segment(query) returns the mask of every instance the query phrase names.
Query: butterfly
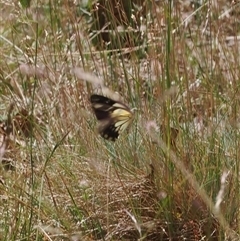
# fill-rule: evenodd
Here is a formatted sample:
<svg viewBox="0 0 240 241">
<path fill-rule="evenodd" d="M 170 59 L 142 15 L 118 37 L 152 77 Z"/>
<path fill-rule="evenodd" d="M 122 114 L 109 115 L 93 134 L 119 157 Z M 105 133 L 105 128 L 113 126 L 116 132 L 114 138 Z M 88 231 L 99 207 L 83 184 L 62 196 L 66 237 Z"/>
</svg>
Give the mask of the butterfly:
<svg viewBox="0 0 240 241">
<path fill-rule="evenodd" d="M 102 137 L 108 140 L 114 141 L 118 138 L 120 133 L 129 127 L 129 126 L 132 122 L 134 117 L 133 113 L 128 106 L 118 101 L 116 101 L 107 97 L 95 94 L 91 95 L 90 100 L 92 107 L 97 119 L 100 123 L 98 129 L 99 132 Z"/>
</svg>

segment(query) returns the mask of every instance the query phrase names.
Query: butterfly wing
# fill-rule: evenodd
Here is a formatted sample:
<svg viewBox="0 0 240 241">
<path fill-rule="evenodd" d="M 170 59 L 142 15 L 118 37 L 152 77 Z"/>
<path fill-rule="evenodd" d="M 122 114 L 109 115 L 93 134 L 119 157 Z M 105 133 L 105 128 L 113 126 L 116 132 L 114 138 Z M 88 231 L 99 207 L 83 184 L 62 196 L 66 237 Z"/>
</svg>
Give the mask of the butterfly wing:
<svg viewBox="0 0 240 241">
<path fill-rule="evenodd" d="M 112 107 L 116 102 L 106 97 L 98 95 L 92 95 L 90 99 L 92 106 L 93 109 L 96 116 L 99 121 L 100 119 L 100 121 L 105 119 L 110 118 L 111 111 Z"/>
<path fill-rule="evenodd" d="M 104 138 L 107 139 L 114 141 L 118 138 L 119 134 L 129 126 L 133 119 L 133 114 L 129 108 L 129 107 L 122 103 L 108 98 L 100 95 L 92 95 L 90 100 L 92 104 L 92 107 L 98 120 L 100 121 L 99 130 L 100 135 Z"/>
<path fill-rule="evenodd" d="M 110 120 L 111 121 L 106 121 L 100 122 L 98 129 L 100 135 L 105 139 L 114 141 L 119 137 L 119 133 L 116 129 L 115 127 L 115 123 L 114 122 Z"/>
</svg>

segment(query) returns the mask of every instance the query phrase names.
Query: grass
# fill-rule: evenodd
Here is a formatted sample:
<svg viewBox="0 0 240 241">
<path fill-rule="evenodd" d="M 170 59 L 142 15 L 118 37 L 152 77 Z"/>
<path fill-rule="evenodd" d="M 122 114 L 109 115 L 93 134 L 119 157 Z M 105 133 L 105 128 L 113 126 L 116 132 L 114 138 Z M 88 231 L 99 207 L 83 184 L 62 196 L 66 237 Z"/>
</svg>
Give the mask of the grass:
<svg viewBox="0 0 240 241">
<path fill-rule="evenodd" d="M 110 5 L 103 9 L 108 12 L 104 19 L 97 21 L 98 8 L 75 3 L 51 1 L 32 1 L 29 8 L 23 8 L 17 1 L 9 2 L 0 0 L 1 18 L 3 23 L 0 27 L 0 58 L 1 128 L 1 160 L 0 193 L 1 201 L 0 240 L 175 240 L 239 240 L 240 195 L 239 182 L 239 97 L 239 36 L 240 28 L 239 17 L 239 3 L 232 4 L 221 1 L 190 5 L 189 1 L 161 3 L 146 1 L 144 8 L 124 15 L 122 8 L 116 13 Z M 126 132 L 114 143 L 102 139 L 97 132 L 97 124 L 88 99 L 92 93 L 99 93 L 101 88 L 103 92 L 113 95 L 120 94 L 124 102 L 135 109 L 135 119 L 130 130 Z M 110 43 L 103 42 L 103 38 L 111 39 Z M 112 20 L 110 28 L 106 19 Z"/>
</svg>

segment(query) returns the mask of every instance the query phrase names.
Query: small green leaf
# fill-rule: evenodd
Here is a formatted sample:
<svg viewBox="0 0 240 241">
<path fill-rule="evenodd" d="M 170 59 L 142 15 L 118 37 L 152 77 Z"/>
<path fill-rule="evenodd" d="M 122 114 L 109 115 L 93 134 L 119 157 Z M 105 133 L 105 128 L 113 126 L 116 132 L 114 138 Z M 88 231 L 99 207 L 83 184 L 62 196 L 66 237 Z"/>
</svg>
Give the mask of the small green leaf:
<svg viewBox="0 0 240 241">
<path fill-rule="evenodd" d="M 30 4 L 31 0 L 20 0 L 20 3 L 23 8 L 29 8 L 30 6 Z"/>
</svg>

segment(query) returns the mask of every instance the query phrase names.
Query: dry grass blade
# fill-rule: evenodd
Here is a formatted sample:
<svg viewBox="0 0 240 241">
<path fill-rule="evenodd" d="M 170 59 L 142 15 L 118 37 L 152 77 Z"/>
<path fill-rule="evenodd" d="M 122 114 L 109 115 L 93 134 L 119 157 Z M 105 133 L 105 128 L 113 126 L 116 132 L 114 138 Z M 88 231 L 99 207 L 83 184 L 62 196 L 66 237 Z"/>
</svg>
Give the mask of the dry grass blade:
<svg viewBox="0 0 240 241">
<path fill-rule="evenodd" d="M 113 99 L 117 101 L 120 100 L 120 95 L 115 92 L 114 92 L 109 88 L 105 86 L 104 85 L 104 81 L 101 79 L 92 74 L 92 73 L 84 71 L 83 69 L 77 67 L 73 69 L 73 74 L 79 79 L 83 81 L 86 81 L 92 84 L 93 86 L 94 91 L 98 93 Z"/>
</svg>

